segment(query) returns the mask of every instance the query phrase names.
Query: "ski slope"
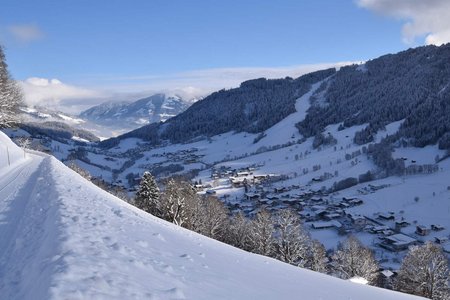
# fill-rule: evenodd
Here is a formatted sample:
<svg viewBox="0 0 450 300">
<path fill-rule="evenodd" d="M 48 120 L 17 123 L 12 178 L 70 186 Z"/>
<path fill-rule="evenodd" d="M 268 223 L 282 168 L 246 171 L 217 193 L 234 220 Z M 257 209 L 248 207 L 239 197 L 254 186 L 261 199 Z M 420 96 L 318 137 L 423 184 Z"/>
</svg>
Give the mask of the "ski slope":
<svg viewBox="0 0 450 300">
<path fill-rule="evenodd" d="M 202 236 L 153 217 L 121 201 L 93 185 L 50 156 L 28 153 L 24 158 L 22 150 L 16 147 L 0 131 L 0 148 L 7 146 L 15 157 L 13 165 L 0 164 L 0 298 L 5 299 L 291 299 L 295 298 L 308 299 L 415 299 L 416 297 L 345 281 L 285 264 L 269 258 L 248 253 Z"/>
</svg>

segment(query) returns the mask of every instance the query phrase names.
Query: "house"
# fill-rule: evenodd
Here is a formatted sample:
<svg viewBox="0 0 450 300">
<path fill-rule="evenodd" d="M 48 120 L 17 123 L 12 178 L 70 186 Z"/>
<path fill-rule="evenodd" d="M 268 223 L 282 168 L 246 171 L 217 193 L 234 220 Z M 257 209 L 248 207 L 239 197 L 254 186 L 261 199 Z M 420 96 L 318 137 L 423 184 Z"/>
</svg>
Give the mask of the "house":
<svg viewBox="0 0 450 300">
<path fill-rule="evenodd" d="M 378 216 L 379 219 L 386 220 L 393 220 L 395 219 L 395 215 L 391 214 L 380 213 Z"/>
<path fill-rule="evenodd" d="M 282 193 L 287 191 L 287 188 L 285 187 L 275 187 L 274 189 L 275 193 Z"/>
<path fill-rule="evenodd" d="M 415 233 L 421 236 L 425 236 L 429 234 L 430 233 L 430 229 L 425 226 L 421 225 L 417 225 L 419 226 L 416 226 L 416 230 Z"/>
<path fill-rule="evenodd" d="M 325 220 L 331 220 L 336 219 L 341 217 L 341 214 L 333 212 L 329 212 L 325 214 L 323 215 L 325 216 L 323 216 Z"/>
<path fill-rule="evenodd" d="M 396 251 L 400 251 L 408 249 L 408 247 L 417 243 L 417 240 L 411 237 L 401 233 L 397 234 L 396 234 L 381 238 L 384 240 L 379 245 L 384 248 L 388 250 L 396 252 Z"/>
<path fill-rule="evenodd" d="M 374 233 L 382 233 L 384 231 L 389 230 L 391 229 L 387 226 L 383 225 L 378 225 L 380 226 L 374 226 L 370 227 L 369 232 Z"/>
<path fill-rule="evenodd" d="M 342 227 L 342 224 L 338 221 L 329 221 L 325 222 L 313 222 L 311 225 L 312 228 L 315 229 L 323 229 L 332 228 L 336 228 L 338 229 Z"/>
<path fill-rule="evenodd" d="M 260 198 L 260 194 L 256 193 L 245 193 L 245 195 L 246 199 L 250 201 L 251 200 L 258 200 Z"/>
<path fill-rule="evenodd" d="M 398 227 L 406 227 L 410 225 L 410 223 L 404 220 L 399 220 L 395 222 L 395 226 Z"/>
<path fill-rule="evenodd" d="M 444 244 L 448 242 L 448 237 L 446 236 L 443 236 L 439 237 L 435 237 L 435 242 L 439 244 Z"/>
<path fill-rule="evenodd" d="M 442 226 L 437 224 L 432 224 L 431 227 L 432 230 L 435 231 L 440 231 L 446 229 Z"/>
</svg>

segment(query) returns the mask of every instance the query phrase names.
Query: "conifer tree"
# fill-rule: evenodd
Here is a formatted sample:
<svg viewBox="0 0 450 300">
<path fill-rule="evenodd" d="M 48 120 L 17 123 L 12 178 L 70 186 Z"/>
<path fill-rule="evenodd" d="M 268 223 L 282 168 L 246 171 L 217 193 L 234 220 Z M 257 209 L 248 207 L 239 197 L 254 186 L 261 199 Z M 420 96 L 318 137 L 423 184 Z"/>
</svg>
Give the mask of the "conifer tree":
<svg viewBox="0 0 450 300">
<path fill-rule="evenodd" d="M 136 194 L 135 202 L 135 206 L 151 214 L 156 216 L 161 217 L 160 204 L 159 199 L 160 201 L 160 192 L 157 184 L 154 178 L 150 172 L 145 172 L 141 180 L 140 184 L 139 189 Z"/>
</svg>

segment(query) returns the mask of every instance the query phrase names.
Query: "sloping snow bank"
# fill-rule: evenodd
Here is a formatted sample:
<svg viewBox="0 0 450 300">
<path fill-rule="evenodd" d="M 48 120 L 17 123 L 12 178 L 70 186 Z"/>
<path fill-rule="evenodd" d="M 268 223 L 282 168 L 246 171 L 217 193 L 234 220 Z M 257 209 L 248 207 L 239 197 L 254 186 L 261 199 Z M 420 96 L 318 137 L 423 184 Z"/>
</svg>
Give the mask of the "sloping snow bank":
<svg viewBox="0 0 450 300">
<path fill-rule="evenodd" d="M 202 236 L 156 218 L 129 205 L 93 185 L 52 157 L 30 155 L 31 159 L 0 178 L 0 235 L 0 294 L 8 299 L 296 299 L 413 299 L 417 297 L 353 283 L 285 264 L 269 258 L 248 253 Z M 0 145 L 6 145 L 2 139 Z"/>
<path fill-rule="evenodd" d="M 7 135 L 0 131 L 0 170 L 18 163 L 19 162 L 24 159 L 24 153 L 22 149 L 21 149 L 8 138 Z"/>
</svg>

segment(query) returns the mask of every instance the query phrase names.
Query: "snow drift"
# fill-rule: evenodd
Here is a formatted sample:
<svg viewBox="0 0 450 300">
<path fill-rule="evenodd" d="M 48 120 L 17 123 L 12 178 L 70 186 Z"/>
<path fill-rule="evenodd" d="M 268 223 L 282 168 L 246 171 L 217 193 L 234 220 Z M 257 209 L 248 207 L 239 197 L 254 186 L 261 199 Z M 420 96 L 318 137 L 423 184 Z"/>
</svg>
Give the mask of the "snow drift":
<svg viewBox="0 0 450 300">
<path fill-rule="evenodd" d="M 127 204 L 93 185 L 52 157 L 44 155 L 28 154 L 29 159 L 25 160 L 21 149 L 14 146 L 10 140 L 0 133 L 0 149 L 10 148 L 10 155 L 14 156 L 15 168 L 9 167 L 4 162 L 4 152 L 0 152 L 0 260 L 0 297 L 6 299 L 294 299 L 409 299 L 417 297 L 353 283 L 299 268 L 265 257 L 248 253 L 202 236 L 158 219 Z"/>
</svg>

